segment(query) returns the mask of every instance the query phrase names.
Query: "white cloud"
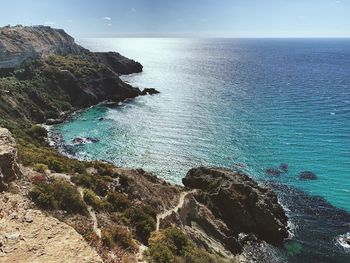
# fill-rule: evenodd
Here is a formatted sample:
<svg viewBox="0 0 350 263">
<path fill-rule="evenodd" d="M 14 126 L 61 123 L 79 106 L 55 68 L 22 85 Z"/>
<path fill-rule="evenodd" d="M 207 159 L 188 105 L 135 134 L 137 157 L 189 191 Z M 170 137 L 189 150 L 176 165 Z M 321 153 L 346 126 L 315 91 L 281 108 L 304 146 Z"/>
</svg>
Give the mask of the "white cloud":
<svg viewBox="0 0 350 263">
<path fill-rule="evenodd" d="M 106 16 L 101 19 L 105 20 L 110 21 L 113 19 L 110 17 Z"/>
<path fill-rule="evenodd" d="M 136 10 L 133 6 L 131 9 L 132 12 L 136 12 Z"/>
<path fill-rule="evenodd" d="M 112 26 L 112 24 L 110 23 L 108 23 L 107 26 Z"/>
</svg>

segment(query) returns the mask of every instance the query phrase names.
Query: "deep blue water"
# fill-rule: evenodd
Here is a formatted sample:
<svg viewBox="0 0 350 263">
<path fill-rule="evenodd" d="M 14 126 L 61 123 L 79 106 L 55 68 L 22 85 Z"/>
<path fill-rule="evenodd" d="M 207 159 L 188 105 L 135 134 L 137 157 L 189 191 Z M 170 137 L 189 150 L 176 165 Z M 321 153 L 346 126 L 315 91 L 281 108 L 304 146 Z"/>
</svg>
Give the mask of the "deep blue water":
<svg viewBox="0 0 350 263">
<path fill-rule="evenodd" d="M 61 134 L 66 145 L 79 158 L 108 160 L 120 166 L 141 167 L 171 182 L 181 183 L 181 179 L 190 168 L 201 165 L 222 166 L 243 169 L 257 179 L 274 181 L 297 188 L 313 196 L 320 196 L 335 207 L 350 211 L 350 39 L 141 39 L 90 39 L 81 41 L 82 45 L 94 51 L 117 51 L 144 64 L 144 73 L 121 77 L 135 86 L 156 88 L 162 94 L 141 97 L 123 104 L 110 107 L 100 106 L 92 108 L 79 114 L 71 121 L 55 127 L 54 131 Z M 264 173 L 267 168 L 278 166 L 282 163 L 288 164 L 289 170 L 287 174 L 272 178 Z M 78 136 L 99 138 L 98 143 L 73 146 L 71 140 Z M 298 176 L 301 171 L 313 171 L 319 179 L 312 181 L 299 181 Z"/>
</svg>

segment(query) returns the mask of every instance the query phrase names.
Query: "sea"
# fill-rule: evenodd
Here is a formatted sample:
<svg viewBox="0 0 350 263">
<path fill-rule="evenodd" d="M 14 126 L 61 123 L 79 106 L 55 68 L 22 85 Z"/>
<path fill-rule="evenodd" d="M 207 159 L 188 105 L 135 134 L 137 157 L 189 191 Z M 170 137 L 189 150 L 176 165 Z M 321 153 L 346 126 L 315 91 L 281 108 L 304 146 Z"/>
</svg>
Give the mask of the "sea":
<svg viewBox="0 0 350 263">
<path fill-rule="evenodd" d="M 291 237 L 279 251 L 286 258 L 286 262 L 350 262 L 350 247 L 343 241 L 350 228 L 350 39 L 198 39 L 166 38 L 99 38 L 78 40 L 80 44 L 93 51 L 116 51 L 143 64 L 143 72 L 120 77 L 126 82 L 141 89 L 154 87 L 161 94 L 144 96 L 117 104 L 98 105 L 78 113 L 67 122 L 51 127 L 51 131 L 59 141 L 58 148 L 66 154 L 84 160 L 103 160 L 125 167 L 142 168 L 172 183 L 181 184 L 181 180 L 190 168 L 200 166 L 215 166 L 244 171 L 262 184 L 267 184 L 277 192 L 291 219 Z M 98 142 L 77 145 L 72 142 L 75 137 L 95 138 Z M 307 171 L 315 175 L 314 180 L 300 180 L 300 174 Z"/>
</svg>

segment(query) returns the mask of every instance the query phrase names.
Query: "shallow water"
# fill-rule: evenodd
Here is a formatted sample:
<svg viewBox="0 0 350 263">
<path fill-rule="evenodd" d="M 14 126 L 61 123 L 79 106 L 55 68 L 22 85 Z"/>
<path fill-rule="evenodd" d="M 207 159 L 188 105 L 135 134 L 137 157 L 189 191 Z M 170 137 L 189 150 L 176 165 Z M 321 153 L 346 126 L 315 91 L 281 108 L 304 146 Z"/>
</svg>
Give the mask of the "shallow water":
<svg viewBox="0 0 350 263">
<path fill-rule="evenodd" d="M 284 163 L 289 164 L 289 172 L 274 179 L 285 184 L 295 186 L 313 195 L 321 196 L 335 206 L 350 211 L 350 40 L 312 39 L 307 40 L 299 39 L 144 39 L 90 39 L 79 41 L 85 46 L 95 51 L 116 50 L 143 63 L 144 73 L 123 77 L 123 79 L 140 88 L 151 87 L 161 91 L 159 95 L 142 97 L 115 107 L 95 107 L 80 114 L 71 122 L 56 126 L 54 130 L 62 135 L 66 144 L 71 144 L 72 139 L 78 136 L 99 138 L 101 142 L 69 147 L 79 158 L 108 160 L 118 165 L 132 167 L 142 167 L 172 182 L 180 183 L 187 170 L 195 166 L 208 165 L 242 168 L 258 179 L 271 179 L 265 173 L 265 169 Z M 314 172 L 319 179 L 313 181 L 300 181 L 297 174 L 306 170 Z"/>
</svg>

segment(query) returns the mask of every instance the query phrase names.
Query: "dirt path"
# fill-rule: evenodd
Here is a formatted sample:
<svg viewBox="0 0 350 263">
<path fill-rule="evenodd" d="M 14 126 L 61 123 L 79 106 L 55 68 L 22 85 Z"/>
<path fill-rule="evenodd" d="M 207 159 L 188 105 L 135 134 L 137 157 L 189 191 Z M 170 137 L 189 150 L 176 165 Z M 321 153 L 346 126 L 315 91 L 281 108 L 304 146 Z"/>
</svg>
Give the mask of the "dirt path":
<svg viewBox="0 0 350 263">
<path fill-rule="evenodd" d="M 159 231 L 160 221 L 160 220 L 164 219 L 168 216 L 170 216 L 173 212 L 177 213 L 179 209 L 183 206 L 185 198 L 188 194 L 194 193 L 194 190 L 190 191 L 184 192 L 181 192 L 179 200 L 179 203 L 173 208 L 165 211 L 157 215 L 156 220 L 156 231 Z"/>
<path fill-rule="evenodd" d="M 87 205 L 88 211 L 93 222 L 93 229 L 96 235 L 100 238 L 101 238 L 101 230 L 102 229 L 98 228 L 98 223 L 95 211 L 94 210 L 91 206 Z M 78 190 L 82 198 L 83 200 L 84 198 L 84 191 L 82 187 L 78 187 Z"/>
</svg>

